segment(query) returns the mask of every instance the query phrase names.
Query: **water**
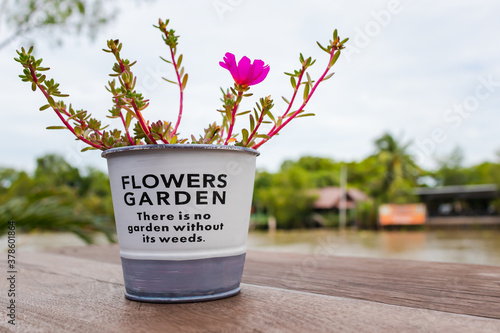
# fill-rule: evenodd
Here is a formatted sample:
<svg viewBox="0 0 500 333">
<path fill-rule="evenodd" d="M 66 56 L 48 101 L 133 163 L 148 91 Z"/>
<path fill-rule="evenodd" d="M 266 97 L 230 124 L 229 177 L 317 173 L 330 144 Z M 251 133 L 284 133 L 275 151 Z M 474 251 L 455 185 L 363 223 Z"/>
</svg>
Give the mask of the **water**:
<svg viewBox="0 0 500 333">
<path fill-rule="evenodd" d="M 343 230 L 319 230 L 279 231 L 273 232 L 253 232 L 249 233 L 248 248 L 258 250 L 302 253 L 307 254 L 325 254 L 345 256 L 415 260 L 493 265 L 500 265 L 500 230 L 442 230 L 420 231 L 365 231 Z"/>
<path fill-rule="evenodd" d="M 248 249 L 267 251 L 292 252 L 307 254 L 324 254 L 346 256 L 416 260 L 495 265 L 500 265 L 500 230 L 460 230 L 456 229 L 446 230 L 404 231 L 368 231 L 315 229 L 317 230 L 304 230 L 265 232 L 251 231 L 248 238 Z M 84 242 L 74 235 L 66 233 L 32 233 L 17 235 L 17 251 L 39 251 L 50 248 L 68 246 L 85 246 Z M 0 240 L 0 251 L 7 252 L 7 239 L 5 235 Z M 96 237 L 96 244 L 102 244 L 108 243 L 104 237 Z"/>
</svg>

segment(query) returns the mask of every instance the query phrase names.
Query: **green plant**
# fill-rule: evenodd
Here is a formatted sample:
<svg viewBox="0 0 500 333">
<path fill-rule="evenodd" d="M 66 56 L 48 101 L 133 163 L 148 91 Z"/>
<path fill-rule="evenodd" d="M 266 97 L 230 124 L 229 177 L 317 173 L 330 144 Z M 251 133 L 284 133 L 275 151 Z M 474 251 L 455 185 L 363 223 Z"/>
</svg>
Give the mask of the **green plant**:
<svg viewBox="0 0 500 333">
<path fill-rule="evenodd" d="M 179 110 L 176 122 L 162 121 L 150 122 L 144 118 L 143 113 L 149 105 L 149 101 L 135 87 L 137 78 L 130 69 L 136 63 L 121 57 L 122 44 L 117 40 L 108 40 L 107 47 L 104 51 L 113 55 L 116 61 L 113 67 L 112 80 L 108 82 L 107 90 L 111 93 L 113 104 L 108 117 L 119 119 L 124 127 L 123 131 L 116 129 L 109 130 L 100 120 L 93 118 L 88 111 L 75 109 L 72 105 L 56 99 L 70 96 L 61 92 L 58 83 L 44 74 L 49 68 L 42 66 L 42 59 L 36 59 L 33 55 L 33 47 L 17 51 L 19 57 L 14 59 L 24 67 L 21 77 L 23 81 L 30 83 L 33 91 L 40 90 L 47 101 L 39 110 L 53 109 L 64 126 L 51 126 L 47 129 L 68 129 L 74 136 L 88 145 L 84 150 L 94 149 L 105 150 L 116 147 L 147 144 L 169 144 L 182 143 L 234 145 L 257 149 L 277 134 L 292 120 L 299 117 L 312 116 L 314 113 L 305 113 L 304 109 L 317 89 L 320 83 L 330 78 L 333 74 L 330 70 L 337 60 L 348 39 L 341 40 L 335 29 L 333 38 L 326 47 L 318 43 L 319 47 L 329 55 L 329 59 L 323 72 L 317 80 L 313 80 L 307 71 L 315 62 L 311 57 L 307 58 L 300 54 L 300 68 L 290 73 L 284 73 L 289 76 L 293 92 L 290 99 L 282 98 L 288 105 L 285 112 L 277 117 L 271 111 L 274 103 L 270 96 L 260 98 L 253 111 L 238 111 L 243 98 L 253 95 L 248 92 L 251 86 L 264 80 L 270 68 L 260 60 L 251 61 L 245 56 L 237 63 L 233 54 L 227 52 L 221 66 L 230 71 L 235 82 L 233 87 L 226 90 L 221 89 L 223 106 L 219 111 L 223 117 L 220 123 L 214 122 L 208 125 L 203 134 L 198 137 L 191 135 L 189 139 L 179 137 L 178 127 L 183 115 L 183 99 L 188 80 L 188 75 L 182 66 L 183 54 L 177 55 L 178 37 L 173 29 L 167 29 L 168 20 L 164 22 L 160 19 L 156 28 L 160 30 L 164 42 L 169 48 L 169 58 L 162 60 L 171 64 L 175 72 L 175 80 L 164 79 L 179 87 Z M 233 131 L 237 116 L 248 115 L 250 125 L 237 134 Z M 261 132 L 261 124 L 270 124 L 270 130 L 265 133 Z M 304 97 L 294 108 L 300 92 Z"/>
</svg>

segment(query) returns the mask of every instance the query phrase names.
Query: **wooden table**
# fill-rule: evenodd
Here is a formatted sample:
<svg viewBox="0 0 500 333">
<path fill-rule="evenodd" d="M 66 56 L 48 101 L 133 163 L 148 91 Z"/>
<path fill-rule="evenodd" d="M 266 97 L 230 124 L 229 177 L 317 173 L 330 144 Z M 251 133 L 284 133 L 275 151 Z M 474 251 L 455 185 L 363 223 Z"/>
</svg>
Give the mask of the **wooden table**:
<svg viewBox="0 0 500 333">
<path fill-rule="evenodd" d="M 306 255 L 250 251 L 247 256 L 241 294 L 230 298 L 209 302 L 182 304 L 152 304 L 129 301 L 123 297 L 124 289 L 118 247 L 113 245 L 61 249 L 43 253 L 25 252 L 17 254 L 18 268 L 16 284 L 16 332 L 429 332 L 500 332 L 500 267 L 490 266 L 342 257 L 322 255 Z M 7 317 L 3 316 L 0 331 L 13 330 L 13 326 L 7 323 Z M 8 301 L 6 287 L 1 292 L 3 312 Z M 6 260 L 1 263 L 4 272 L 8 271 Z"/>
</svg>

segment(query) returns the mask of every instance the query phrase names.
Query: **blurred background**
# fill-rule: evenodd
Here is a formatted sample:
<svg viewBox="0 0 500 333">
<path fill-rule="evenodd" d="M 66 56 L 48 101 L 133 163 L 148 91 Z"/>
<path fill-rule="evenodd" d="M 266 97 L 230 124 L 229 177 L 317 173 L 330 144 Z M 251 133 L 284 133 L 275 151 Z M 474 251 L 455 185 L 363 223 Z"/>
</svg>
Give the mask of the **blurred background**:
<svg viewBox="0 0 500 333">
<path fill-rule="evenodd" d="M 170 19 L 170 26 L 180 35 L 179 47 L 189 79 L 185 95 L 185 115 L 179 131 L 186 137 L 200 132 L 218 117 L 220 89 L 232 86 L 231 76 L 217 64 L 227 52 L 262 60 L 272 68 L 265 82 L 251 88 L 255 98 L 272 95 L 277 113 L 287 108 L 280 96 L 291 96 L 290 80 L 284 73 L 298 68 L 299 52 L 318 60 L 311 72 L 313 77 L 322 71 L 327 55 L 317 47 L 316 40 L 325 45 L 337 28 L 341 38 L 351 38 L 334 69 L 335 75 L 320 86 L 307 111 L 317 115 L 293 121 L 282 134 L 260 148 L 248 248 L 274 251 L 323 252 L 334 255 L 363 256 L 496 264 L 500 264 L 500 205 L 498 187 L 500 183 L 500 141 L 497 134 L 500 99 L 500 49 L 494 38 L 500 30 L 500 2 L 491 0 L 438 3 L 427 1 L 260 1 L 256 0 L 154 1 L 1 0 L 0 5 L 0 88 L 3 105 L 0 115 L 0 137 L 3 143 L 0 164 L 0 220 L 15 220 L 23 235 L 19 246 L 36 250 L 44 247 L 108 242 L 114 240 L 114 222 L 105 161 L 97 151 L 79 153 L 84 146 L 73 140 L 69 132 L 44 130 L 46 126 L 59 125 L 55 113 L 38 111 L 45 101 L 18 78 L 22 68 L 13 60 L 17 49 L 35 44 L 35 55 L 41 58 L 74 107 L 89 110 L 95 117 L 104 118 L 112 102 L 105 88 L 114 59 L 102 51 L 108 38 L 119 39 L 124 45 L 121 55 L 138 63 L 132 68 L 138 77 L 137 89 L 152 101 L 145 116 L 152 120 L 176 118 L 178 91 L 161 78 L 175 75 L 160 58 L 168 51 L 154 27 L 159 18 Z M 248 99 L 244 108 L 253 108 L 255 100 Z"/>
</svg>

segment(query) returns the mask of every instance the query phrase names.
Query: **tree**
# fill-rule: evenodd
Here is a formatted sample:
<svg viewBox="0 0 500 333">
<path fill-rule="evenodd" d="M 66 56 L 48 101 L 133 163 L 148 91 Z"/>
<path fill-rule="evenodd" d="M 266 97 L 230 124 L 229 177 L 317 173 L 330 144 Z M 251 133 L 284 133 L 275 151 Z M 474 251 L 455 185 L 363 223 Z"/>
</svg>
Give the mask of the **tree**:
<svg viewBox="0 0 500 333">
<path fill-rule="evenodd" d="M 20 232 L 43 231 L 61 231 L 72 232 L 88 243 L 92 243 L 94 234 L 98 232 L 104 233 L 112 242 L 114 232 L 112 203 L 108 177 L 102 172 L 90 169 L 87 176 L 82 176 L 78 169 L 73 167 L 61 157 L 56 155 L 47 155 L 37 159 L 37 167 L 32 176 L 25 172 L 11 169 L 0 169 L 0 220 L 6 223 L 10 220 L 16 221 L 16 227 Z M 6 232 L 8 228 L 2 228 L 0 233 Z"/>
<path fill-rule="evenodd" d="M 421 172 L 421 170 L 415 163 L 412 156 L 407 151 L 411 142 L 404 144 L 395 139 L 391 134 L 386 133 L 374 142 L 377 150 L 376 155 L 379 162 L 384 168 L 384 173 L 381 181 L 378 195 L 386 202 L 390 201 L 399 202 L 411 201 L 413 198 L 413 187 L 417 185 L 417 179 Z"/>
<path fill-rule="evenodd" d="M 290 163 L 285 162 L 282 166 L 280 172 L 275 174 L 270 174 L 266 172 L 257 173 L 256 184 L 254 192 L 254 207 L 262 211 L 266 211 L 268 215 L 275 216 L 278 228 L 288 229 L 306 227 L 310 216 L 312 212 L 312 205 L 315 199 L 314 195 L 310 193 L 311 183 L 307 172 L 303 169 Z"/>
<path fill-rule="evenodd" d="M 464 172 L 462 163 L 464 159 L 463 150 L 457 146 L 453 150 L 450 154 L 437 159 L 438 164 L 439 168 L 435 174 L 435 176 L 440 186 L 463 185 L 468 183 L 467 175 Z"/>
<path fill-rule="evenodd" d="M 22 36 L 29 38 L 46 34 L 53 40 L 61 42 L 58 38 L 58 34 L 78 34 L 85 31 L 92 37 L 96 34 L 97 30 L 102 26 L 108 23 L 116 16 L 117 8 L 110 8 L 109 1 L 99 0 L 3 0 L 0 4 L 0 23 L 4 28 L 8 28 L 7 37 L 3 36 L 0 40 L 0 50 L 16 39 Z"/>
</svg>

